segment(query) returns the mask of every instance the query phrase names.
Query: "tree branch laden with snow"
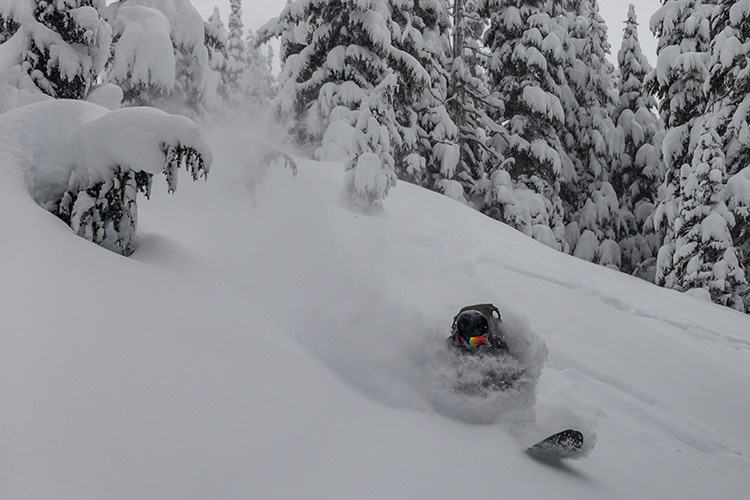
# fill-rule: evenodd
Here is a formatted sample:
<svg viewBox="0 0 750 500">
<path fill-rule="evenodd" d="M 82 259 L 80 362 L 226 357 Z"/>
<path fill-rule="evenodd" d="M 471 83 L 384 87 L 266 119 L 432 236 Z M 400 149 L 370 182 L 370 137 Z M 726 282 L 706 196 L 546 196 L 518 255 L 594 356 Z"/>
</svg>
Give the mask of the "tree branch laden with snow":
<svg viewBox="0 0 750 500">
<path fill-rule="evenodd" d="M 177 170 L 184 167 L 194 180 L 201 176 L 205 178 L 212 162 L 212 155 L 197 126 L 188 118 L 167 114 L 154 108 L 128 108 L 112 111 L 92 103 L 66 100 L 34 103 L 0 115 L 0 140 L 6 155 L 4 159 L 24 177 L 31 196 L 39 205 L 59 216 L 80 236 L 124 255 L 130 255 L 136 248 L 137 205 L 136 198 L 138 191 L 149 196 L 152 176 L 164 173 L 170 192 L 177 189 Z"/>
</svg>

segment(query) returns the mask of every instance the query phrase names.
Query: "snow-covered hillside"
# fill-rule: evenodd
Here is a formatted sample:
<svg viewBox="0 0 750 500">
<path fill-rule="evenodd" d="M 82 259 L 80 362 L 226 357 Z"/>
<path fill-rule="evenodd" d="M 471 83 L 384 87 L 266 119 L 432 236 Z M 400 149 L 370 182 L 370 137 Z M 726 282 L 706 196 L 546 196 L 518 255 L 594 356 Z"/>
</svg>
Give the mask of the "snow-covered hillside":
<svg viewBox="0 0 750 500">
<path fill-rule="evenodd" d="M 216 129 L 207 135 L 215 157 L 208 182 L 183 183 L 173 196 L 155 182 L 152 201 L 140 201 L 139 249 L 128 259 L 78 238 L 65 224 L 33 203 L 12 165 L 0 162 L 0 497 L 4 499 L 465 498 L 633 499 L 744 498 L 750 486 L 750 318 L 697 297 L 680 294 L 554 251 L 446 197 L 401 182 L 390 193 L 381 217 L 350 212 L 341 202 L 342 165 L 301 161 L 296 177 L 288 169 L 259 166 L 267 139 L 253 133 Z M 502 402 L 462 400 L 441 387 L 440 353 L 454 313 L 465 304 L 490 301 L 498 305 L 509 326 L 544 340 L 550 355 L 537 388 L 536 423 L 521 430 L 501 414 Z M 521 452 L 525 440 L 573 424 L 599 435 L 596 447 L 585 461 L 550 466 Z"/>
</svg>

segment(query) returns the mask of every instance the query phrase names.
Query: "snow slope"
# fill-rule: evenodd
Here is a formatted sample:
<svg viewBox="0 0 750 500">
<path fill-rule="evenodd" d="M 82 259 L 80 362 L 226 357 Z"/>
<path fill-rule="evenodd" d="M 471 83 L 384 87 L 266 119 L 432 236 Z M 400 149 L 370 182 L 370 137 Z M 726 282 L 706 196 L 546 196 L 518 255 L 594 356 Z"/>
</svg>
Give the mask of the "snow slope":
<svg viewBox="0 0 750 500">
<path fill-rule="evenodd" d="M 208 182 L 184 182 L 172 197 L 155 181 L 153 200 L 140 202 L 140 247 L 129 260 L 82 240 L 30 199 L 12 165 L 0 162 L 0 495 L 3 499 L 458 498 L 744 499 L 750 484 L 750 317 L 560 254 L 443 196 L 400 182 L 387 198 L 383 216 L 363 216 L 341 205 L 342 165 L 301 161 L 296 178 L 289 169 L 260 167 L 258 159 L 272 139 L 251 133 L 216 129 L 208 134 L 215 158 Z M 538 387 L 535 425 L 522 432 L 502 415 L 500 403 L 460 400 L 440 387 L 439 353 L 454 313 L 464 304 L 495 301 L 509 326 L 539 335 L 546 343 L 550 355 Z M 597 431 L 598 443 L 587 460 L 559 465 L 540 463 L 519 450 L 532 436 L 573 424 Z"/>
</svg>

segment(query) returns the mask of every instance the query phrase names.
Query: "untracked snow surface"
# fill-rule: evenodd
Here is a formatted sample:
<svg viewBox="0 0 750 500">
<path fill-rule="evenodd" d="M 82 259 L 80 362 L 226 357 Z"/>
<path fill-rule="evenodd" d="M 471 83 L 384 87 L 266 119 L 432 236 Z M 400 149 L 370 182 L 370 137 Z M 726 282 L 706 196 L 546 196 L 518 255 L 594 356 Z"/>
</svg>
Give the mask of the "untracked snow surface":
<svg viewBox="0 0 750 500">
<path fill-rule="evenodd" d="M 0 163 L 0 497 L 4 499 L 279 499 L 488 498 L 626 499 L 745 498 L 750 487 L 750 318 L 699 298 L 667 290 L 557 252 L 450 199 L 402 182 L 392 190 L 379 217 L 349 212 L 341 200 L 342 164 L 299 161 L 299 171 L 259 166 L 269 140 L 249 132 L 209 131 L 214 163 L 207 183 L 184 183 L 172 197 L 155 185 L 152 201 L 139 201 L 139 249 L 127 259 L 77 237 L 66 225 L 33 202 L 12 164 Z M 534 393 L 475 399 L 452 392 L 450 381 L 457 376 L 444 346 L 453 316 L 462 305 L 493 301 L 502 312 L 506 327 L 530 342 L 527 353 L 549 353 Z M 561 464 L 540 462 L 522 452 L 523 445 L 569 426 L 581 427 L 597 443 L 586 460 Z M 527 361 L 541 368 L 541 358 Z"/>
</svg>

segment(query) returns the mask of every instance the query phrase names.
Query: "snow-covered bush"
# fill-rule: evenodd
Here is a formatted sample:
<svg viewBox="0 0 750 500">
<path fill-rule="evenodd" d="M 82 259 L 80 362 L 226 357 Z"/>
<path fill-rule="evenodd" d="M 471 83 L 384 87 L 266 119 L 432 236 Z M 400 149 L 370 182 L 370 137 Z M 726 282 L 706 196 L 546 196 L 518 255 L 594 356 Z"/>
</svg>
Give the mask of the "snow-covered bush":
<svg viewBox="0 0 750 500">
<path fill-rule="evenodd" d="M 130 255 L 136 248 L 135 233 L 137 218 L 136 196 L 139 191 L 149 196 L 152 176 L 164 173 L 170 192 L 177 188 L 177 169 L 184 166 L 194 179 L 206 175 L 213 158 L 197 126 L 186 117 L 170 115 L 153 108 L 128 108 L 111 111 L 94 103 L 66 100 L 52 100 L 25 106 L 0 115 L 0 149 L 5 154 L 3 162 L 19 170 L 25 180 L 31 196 L 39 205 L 59 216 L 83 237 L 124 255 Z"/>
</svg>

